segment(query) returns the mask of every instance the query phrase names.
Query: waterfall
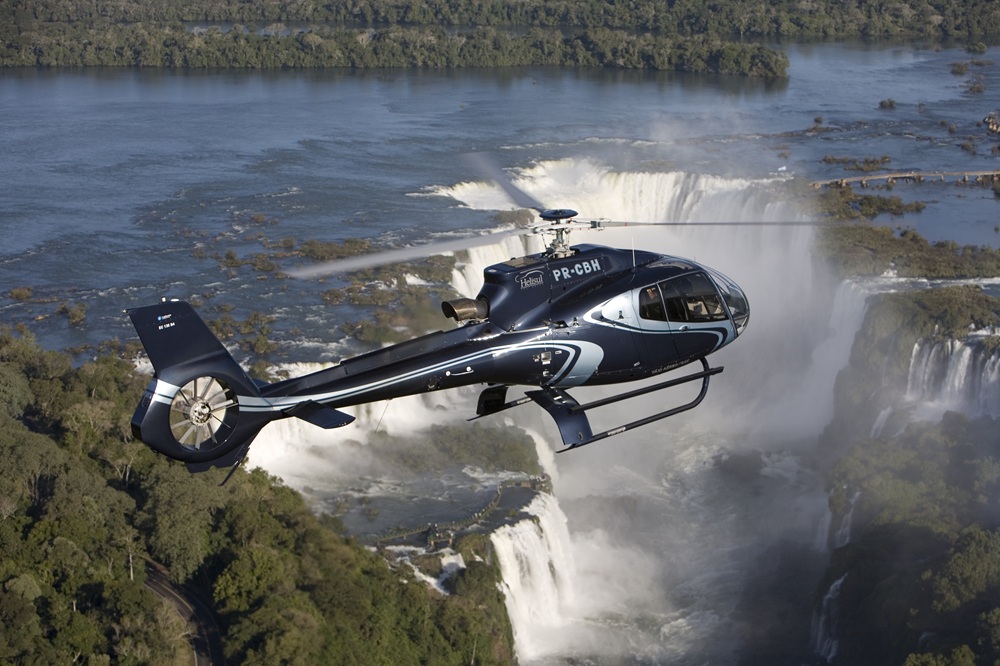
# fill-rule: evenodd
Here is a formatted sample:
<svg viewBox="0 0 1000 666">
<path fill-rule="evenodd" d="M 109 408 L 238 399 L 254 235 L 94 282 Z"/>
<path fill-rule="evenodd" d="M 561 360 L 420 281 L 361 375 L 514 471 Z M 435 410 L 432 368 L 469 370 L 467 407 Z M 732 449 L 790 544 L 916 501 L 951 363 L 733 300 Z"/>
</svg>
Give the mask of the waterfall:
<svg viewBox="0 0 1000 666">
<path fill-rule="evenodd" d="M 837 637 L 837 622 L 839 607 L 839 600 L 842 585 L 848 574 L 844 575 L 832 583 L 823 599 L 818 616 L 814 617 L 813 626 L 813 646 L 814 652 L 828 663 L 833 663 L 836 657 L 839 645 L 839 641 Z"/>
<path fill-rule="evenodd" d="M 562 664 L 564 659 L 577 656 L 587 660 L 598 656 L 619 657 L 636 651 L 635 636 L 621 636 L 621 618 L 635 621 L 658 595 L 656 560 L 626 546 L 618 545 L 601 530 L 571 534 L 566 516 L 554 496 L 540 493 L 525 510 L 532 516 L 500 528 L 490 536 L 502 577 L 501 588 L 513 630 L 516 653 L 521 664 L 546 663 L 551 658 Z M 676 624 L 683 625 L 686 620 L 676 619 Z"/>
<path fill-rule="evenodd" d="M 752 225 L 757 220 L 793 221 L 802 217 L 792 204 L 776 202 L 779 179 L 748 180 L 687 173 L 613 172 L 587 161 L 563 160 L 540 163 L 517 173 L 515 183 L 549 206 L 579 209 L 582 219 L 658 222 L 712 221 L 747 222 L 746 226 L 670 226 L 574 231 L 570 241 L 655 251 L 694 259 L 726 273 L 746 290 L 751 303 L 751 324 L 739 341 L 716 354 L 726 369 L 699 410 L 636 431 L 635 435 L 559 457 L 554 496 L 539 495 L 526 510 L 532 515 L 491 535 L 521 664 L 632 659 L 639 663 L 734 663 L 740 649 L 730 615 L 754 560 L 771 545 L 798 539 L 812 545 L 825 508 L 821 489 L 798 471 L 797 452 L 782 449 L 813 441 L 829 417 L 834 377 L 844 364 L 864 311 L 866 293 L 850 283 L 829 283 L 812 255 L 813 231 L 807 227 L 774 228 Z M 325 432 L 291 419 L 269 425 L 251 449 L 254 463 L 283 476 L 298 473 L 300 485 L 312 476 L 366 474 L 365 447 L 337 446 L 345 440 L 363 441 L 370 429 L 411 432 L 423 424 L 456 421 L 474 412 L 475 390 L 442 392 L 355 408 L 359 423 Z M 485 266 L 543 249 L 540 238 L 523 235 L 461 253 L 452 279 L 455 292 L 470 297 L 478 294 Z M 780 453 L 765 456 L 757 481 L 721 478 L 713 462 L 728 451 L 758 450 L 766 446 Z M 494 185 L 470 182 L 437 191 L 479 211 L 511 208 L 505 194 Z M 510 418 L 537 426 L 548 469 L 556 430 L 545 414 L 527 405 Z M 611 418 L 649 415 L 649 406 L 628 404 Z M 604 514 L 604 521 L 579 509 L 578 500 Z"/>
<path fill-rule="evenodd" d="M 495 531 L 491 538 L 503 578 L 502 588 L 504 592 L 508 614 L 513 628 L 517 655 L 522 660 L 528 662 L 552 651 L 551 638 L 564 628 L 573 607 L 575 567 L 566 519 L 554 497 L 540 493 L 527 509 L 537 520 L 523 520 Z"/>
<path fill-rule="evenodd" d="M 851 497 L 849 501 L 849 506 L 848 510 L 842 518 L 841 523 L 837 531 L 834 535 L 834 546 L 838 548 L 846 545 L 850 542 L 853 518 L 853 514 L 856 503 L 860 496 L 860 491 L 856 491 Z"/>
<path fill-rule="evenodd" d="M 876 418 L 875 422 L 870 432 L 870 437 L 875 438 L 880 436 L 884 428 L 886 423 L 893 412 L 893 408 L 891 406 L 883 409 Z"/>
<path fill-rule="evenodd" d="M 947 410 L 960 411 L 970 416 L 1000 416 L 1000 354 L 983 346 L 975 338 L 964 340 L 940 340 L 923 339 L 916 342 L 912 353 L 906 388 L 906 399 L 912 403 L 923 403 L 923 416 L 938 415 Z"/>
</svg>

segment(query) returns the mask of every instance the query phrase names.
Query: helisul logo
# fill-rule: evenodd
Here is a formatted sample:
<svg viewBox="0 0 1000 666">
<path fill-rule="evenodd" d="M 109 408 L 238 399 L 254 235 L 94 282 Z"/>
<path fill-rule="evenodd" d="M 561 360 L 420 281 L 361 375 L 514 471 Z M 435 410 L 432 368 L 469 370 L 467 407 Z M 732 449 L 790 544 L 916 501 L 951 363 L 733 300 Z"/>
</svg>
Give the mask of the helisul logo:
<svg viewBox="0 0 1000 666">
<path fill-rule="evenodd" d="M 522 290 L 542 286 L 544 285 L 544 274 L 539 270 L 533 270 L 521 274 L 516 278 Z"/>
</svg>

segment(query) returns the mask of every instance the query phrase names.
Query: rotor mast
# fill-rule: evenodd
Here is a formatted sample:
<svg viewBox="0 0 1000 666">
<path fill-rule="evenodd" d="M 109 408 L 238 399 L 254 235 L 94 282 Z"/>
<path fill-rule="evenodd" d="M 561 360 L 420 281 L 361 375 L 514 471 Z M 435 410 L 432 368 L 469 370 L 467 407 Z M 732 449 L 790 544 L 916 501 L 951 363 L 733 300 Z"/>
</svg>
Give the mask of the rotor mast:
<svg viewBox="0 0 1000 666">
<path fill-rule="evenodd" d="M 540 226 L 539 231 L 544 234 L 553 234 L 553 239 L 546 250 L 547 254 L 554 258 L 562 258 L 573 254 L 566 241 L 569 232 L 574 228 L 582 227 L 571 220 L 579 213 L 571 209 L 547 209 L 539 212 L 539 216 L 544 221 L 551 223 L 547 226 Z"/>
</svg>

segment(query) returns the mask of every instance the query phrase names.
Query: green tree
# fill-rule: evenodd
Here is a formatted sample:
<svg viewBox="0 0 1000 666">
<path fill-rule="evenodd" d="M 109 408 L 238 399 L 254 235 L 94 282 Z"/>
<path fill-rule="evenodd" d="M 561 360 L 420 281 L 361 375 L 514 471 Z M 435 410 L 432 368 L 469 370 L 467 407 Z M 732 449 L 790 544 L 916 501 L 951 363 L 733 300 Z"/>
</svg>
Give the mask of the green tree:
<svg viewBox="0 0 1000 666">
<path fill-rule="evenodd" d="M 5 414 L 13 418 L 21 417 L 24 410 L 33 400 L 33 395 L 28 381 L 13 363 L 0 363 L 0 414 Z"/>
<path fill-rule="evenodd" d="M 26 598 L 21 592 L 14 590 L 0 589 L 0 621 L 4 629 L 0 634 L 0 659 L 10 663 L 25 660 L 31 655 L 41 636 L 40 620 L 32 600 Z"/>
<path fill-rule="evenodd" d="M 977 526 L 972 526 L 964 530 L 950 552 L 947 560 L 932 580 L 933 602 L 936 611 L 945 613 L 955 611 L 969 604 L 977 604 L 988 608 L 1000 602 L 1000 530 L 987 531 Z"/>
</svg>

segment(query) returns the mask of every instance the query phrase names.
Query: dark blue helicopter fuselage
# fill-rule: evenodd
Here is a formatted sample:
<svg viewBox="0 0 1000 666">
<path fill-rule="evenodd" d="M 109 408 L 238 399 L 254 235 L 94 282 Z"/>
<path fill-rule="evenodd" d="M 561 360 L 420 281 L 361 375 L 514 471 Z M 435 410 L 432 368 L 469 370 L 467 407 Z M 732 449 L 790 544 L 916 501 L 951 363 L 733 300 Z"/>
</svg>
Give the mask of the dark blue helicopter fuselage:
<svg viewBox="0 0 1000 666">
<path fill-rule="evenodd" d="M 498 384 L 561 387 L 617 383 L 650 377 L 698 360 L 736 339 L 749 314 L 744 296 L 730 280 L 689 260 L 643 251 L 631 251 L 591 245 L 578 245 L 569 256 L 554 258 L 541 253 L 490 266 L 484 270 L 484 285 L 478 297 L 488 316 L 466 322 L 456 329 L 431 334 L 347 360 L 329 369 L 264 387 L 260 396 L 273 409 L 283 410 L 305 399 L 337 407 L 474 384 Z M 714 315 L 691 316 L 685 306 L 687 298 L 697 299 L 700 310 L 714 309 Z M 680 291 L 670 286 L 675 282 L 685 283 Z"/>
<path fill-rule="evenodd" d="M 554 417 L 567 447 L 573 448 L 687 410 L 702 402 L 710 377 L 722 368 L 709 368 L 705 357 L 736 339 L 748 323 L 749 311 L 743 292 L 724 275 L 689 260 L 642 251 L 632 251 L 580 244 L 562 252 L 530 255 L 487 267 L 484 272 L 484 285 L 477 298 L 445 302 L 442 309 L 462 325 L 346 360 L 328 369 L 270 384 L 250 379 L 187 302 L 169 301 L 128 311 L 154 368 L 154 376 L 132 418 L 133 433 L 153 449 L 187 463 L 192 471 L 237 464 L 259 432 L 271 420 L 294 417 L 324 428 L 340 428 L 355 419 L 337 408 L 462 386 L 484 384 L 476 414 L 484 416 L 534 400 Z M 702 392 L 691 402 L 600 433 L 593 433 L 584 412 L 598 404 L 580 405 L 563 389 L 574 386 L 612 384 L 651 377 L 699 360 L 705 370 L 596 402 L 617 401 L 701 379 Z M 506 402 L 506 386 L 534 387 L 522 399 Z"/>
</svg>

